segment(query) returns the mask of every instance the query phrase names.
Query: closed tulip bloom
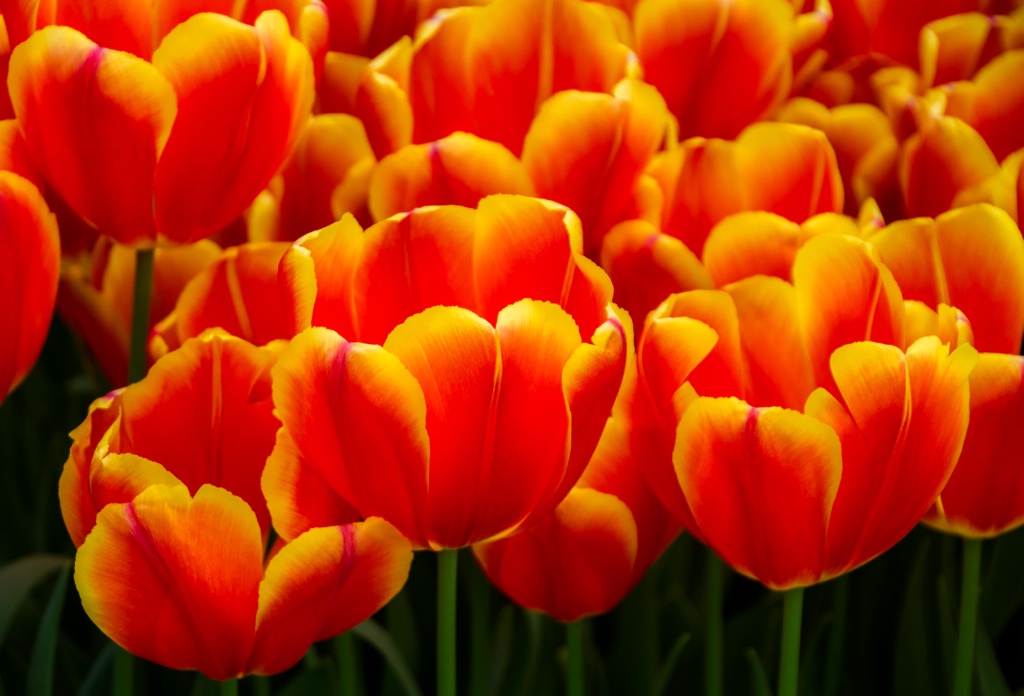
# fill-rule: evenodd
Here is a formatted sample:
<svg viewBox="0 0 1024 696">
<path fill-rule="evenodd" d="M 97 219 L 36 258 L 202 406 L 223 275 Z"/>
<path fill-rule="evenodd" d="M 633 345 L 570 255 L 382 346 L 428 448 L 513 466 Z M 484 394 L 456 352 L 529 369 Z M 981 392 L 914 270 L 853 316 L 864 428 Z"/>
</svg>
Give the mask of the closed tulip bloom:
<svg viewBox="0 0 1024 696">
<path fill-rule="evenodd" d="M 290 292 L 278 282 L 280 261 L 292 245 L 285 242 L 251 242 L 227 249 L 190 280 L 177 297 L 174 307 L 154 328 L 150 340 L 150 351 L 154 358 L 158 358 L 209 329 L 219 328 L 250 343 L 264 345 L 291 339 L 298 332 L 309 327 L 312 304 L 304 295 Z"/>
<path fill-rule="evenodd" d="M 646 79 L 663 94 L 670 110 L 678 120 L 680 138 L 703 137 L 735 138 L 745 127 L 763 118 L 787 96 L 793 79 L 790 42 L 796 28 L 793 4 L 782 0 L 739 0 L 731 3 L 718 0 L 642 0 L 635 6 L 634 19 L 637 51 Z"/>
<path fill-rule="evenodd" d="M 687 528 L 739 571 L 777 590 L 812 584 L 856 568 L 891 547 L 921 519 L 948 480 L 957 459 L 967 426 L 968 376 L 976 355 L 969 345 L 954 350 L 931 335 L 905 349 L 904 305 L 899 290 L 873 248 L 851 236 L 828 234 L 812 238 L 796 253 L 791 282 L 759 275 L 730 285 L 722 291 L 697 291 L 672 297 L 649 316 L 638 348 L 641 388 L 653 455 L 647 470 L 653 486 Z"/>
<path fill-rule="evenodd" d="M 175 669 L 196 669 L 215 679 L 282 671 L 298 661 L 312 642 L 335 635 L 370 616 L 403 586 L 411 560 L 411 546 L 392 526 L 379 519 L 309 529 L 290 540 L 265 562 L 270 516 L 259 486 L 264 463 L 273 446 L 278 423 L 271 410 L 269 375 L 273 354 L 221 333 L 209 333 L 160 360 L 144 380 L 94 404 L 86 423 L 74 432 L 75 442 L 60 483 L 62 513 L 78 549 L 74 576 L 86 612 L 108 636 L 130 652 Z"/>
<path fill-rule="evenodd" d="M 60 246 L 55 216 L 51 213 L 38 189 L 26 179 L 10 171 L 0 171 L 0 334 L 4 337 L 0 344 L 0 402 L 20 383 L 35 362 L 48 332 L 55 302 L 60 262 Z"/>
<path fill-rule="evenodd" d="M 152 54 L 152 63 L 128 52 L 107 48 L 68 26 L 51 26 L 36 32 L 13 51 L 9 82 L 12 102 L 32 160 L 41 173 L 77 214 L 117 241 L 134 247 L 153 246 L 158 239 L 185 243 L 207 237 L 235 219 L 269 181 L 287 155 L 313 103 L 313 70 L 309 53 L 290 33 L 284 15 L 272 10 L 258 16 L 253 27 L 221 15 L 205 13 L 192 16 L 169 31 Z"/>
<path fill-rule="evenodd" d="M 299 454 L 330 486 L 364 515 L 378 515 L 390 521 L 418 547 L 456 548 L 507 534 L 551 511 L 578 480 L 591 456 L 622 380 L 628 340 L 619 311 L 609 303 L 612 289 L 606 275 L 583 256 L 579 221 L 566 208 L 534 199 L 496 195 L 483 200 L 476 210 L 451 206 L 424 208 L 386 220 L 362 232 L 350 217 L 301 241 L 295 253 L 295 279 L 304 274 L 304 259 L 312 258 L 316 291 L 312 328 L 296 336 L 274 369 L 274 405 Z"/>
<path fill-rule="evenodd" d="M 538 109 L 551 95 L 564 90 L 611 93 L 616 84 L 628 74 L 631 52 L 619 42 L 614 25 L 602 8 L 579 0 L 498 0 L 482 7 L 462 7 L 440 14 L 425 25 L 414 42 L 404 38 L 373 60 L 359 80 L 355 114 L 363 120 L 375 152 L 380 158 L 407 145 L 429 143 L 461 130 L 502 145 L 518 157 L 523 151 L 524 139 Z"/>
<path fill-rule="evenodd" d="M 660 222 L 661 231 L 683 241 L 694 254 L 701 255 L 707 237 L 714 225 L 729 215 L 743 211 L 759 210 L 772 212 L 799 223 L 818 213 L 843 211 L 843 185 L 833 149 L 821 131 L 799 125 L 772 123 L 758 123 L 744 130 L 734 141 L 694 138 L 655 157 L 648 168 L 648 173 L 657 183 L 664 199 L 653 213 Z"/>
</svg>

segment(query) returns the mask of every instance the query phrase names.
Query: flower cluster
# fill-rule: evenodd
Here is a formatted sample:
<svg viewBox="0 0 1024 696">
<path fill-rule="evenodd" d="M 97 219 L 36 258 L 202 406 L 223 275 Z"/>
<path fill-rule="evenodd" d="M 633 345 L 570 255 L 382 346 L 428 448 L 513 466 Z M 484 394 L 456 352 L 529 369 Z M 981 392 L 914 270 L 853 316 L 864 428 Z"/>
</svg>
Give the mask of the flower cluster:
<svg viewBox="0 0 1024 696">
<path fill-rule="evenodd" d="M 1 2 L 8 91 L 0 131 L 0 399 L 24 376 L 40 350 L 53 308 L 85 341 L 115 391 L 96 401 L 78 430 L 60 484 L 61 509 L 77 551 L 75 578 L 86 612 L 114 641 L 149 660 L 222 678 L 287 669 L 317 640 L 340 633 L 371 615 L 403 587 L 415 549 L 471 549 L 487 577 L 515 602 L 567 622 L 612 609 L 683 529 L 707 545 L 733 568 L 775 590 L 802 587 L 851 571 L 888 550 L 920 522 L 967 537 L 991 537 L 1024 523 L 1024 473 L 1013 456 L 1024 443 L 1024 242 L 1018 225 L 1024 214 L 1024 10 L 998 0 L 940 2 L 755 0 L 491 0 L 262 0 L 258 2 Z M 129 357 L 142 346 L 150 370 L 126 387 Z M 144 281 L 153 297 L 132 306 Z"/>
</svg>

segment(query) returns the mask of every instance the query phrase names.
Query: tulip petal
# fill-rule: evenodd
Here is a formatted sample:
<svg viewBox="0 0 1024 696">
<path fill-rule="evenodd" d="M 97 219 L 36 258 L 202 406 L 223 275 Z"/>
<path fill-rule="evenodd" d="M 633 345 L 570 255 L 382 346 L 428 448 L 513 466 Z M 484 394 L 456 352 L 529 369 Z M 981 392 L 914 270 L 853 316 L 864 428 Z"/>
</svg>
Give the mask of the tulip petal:
<svg viewBox="0 0 1024 696">
<path fill-rule="evenodd" d="M 828 363 L 833 351 L 840 346 L 869 339 L 903 348 L 905 337 L 903 298 L 891 272 L 883 265 L 875 248 L 853 237 L 834 235 L 821 235 L 807 242 L 797 254 L 792 273 L 794 285 L 797 291 L 801 324 L 805 337 L 808 355 L 817 385 L 829 387 L 833 382 Z"/>
<path fill-rule="evenodd" d="M 384 349 L 399 359 L 421 386 L 426 402 L 426 429 L 430 436 L 429 519 L 429 538 L 432 544 L 444 548 L 458 548 L 504 530 L 488 528 L 489 512 L 483 505 L 489 488 L 497 414 L 495 410 L 498 389 L 504 376 L 498 362 L 499 350 L 494 328 L 468 310 L 456 307 L 433 307 L 406 320 L 391 332 L 384 344 Z M 482 537 L 475 536 L 479 528 L 491 529 Z"/>
<path fill-rule="evenodd" d="M 133 453 L 159 462 L 193 492 L 205 484 L 220 486 L 239 496 L 253 509 L 263 531 L 269 530 L 269 514 L 260 487 L 261 470 L 273 448 L 275 434 L 279 426 L 270 397 L 270 369 L 274 361 L 272 354 L 226 334 L 210 332 L 159 360 L 144 380 L 126 389 L 122 394 L 122 420 L 118 442 L 112 444 L 111 451 Z"/>
<path fill-rule="evenodd" d="M 314 275 L 311 279 L 300 266 L 301 262 L 290 257 L 298 250 L 288 251 L 282 259 L 281 275 L 287 288 L 312 282 L 315 286 L 315 301 L 310 325 L 331 328 L 345 336 L 357 336 L 352 304 L 352 289 L 355 270 L 362 252 L 364 237 L 362 229 L 352 215 L 345 215 L 338 221 L 320 230 L 304 236 L 296 243 L 308 251 L 314 265 Z M 293 296 L 306 294 L 292 291 Z"/>
<path fill-rule="evenodd" d="M 896 279 L 905 298 L 920 301 L 935 309 L 941 304 L 956 305 L 970 319 L 978 350 L 986 352 L 1018 353 L 1024 336 L 1024 243 L 1017 227 L 1007 213 L 988 205 L 981 204 L 954 210 L 939 216 L 934 222 L 923 219 L 896 222 L 871 238 Z"/>
<path fill-rule="evenodd" d="M 66 527 L 75 546 L 79 548 L 95 524 L 97 510 L 93 500 L 89 482 L 95 449 L 119 415 L 120 411 L 116 396 L 108 395 L 95 400 L 90 404 L 87 418 L 69 434 L 73 443 L 59 481 L 58 490 L 62 515 Z"/>
<path fill-rule="evenodd" d="M 155 175 L 157 229 L 168 238 L 182 243 L 208 236 L 234 219 L 266 185 L 285 159 L 312 105 L 312 66 L 308 52 L 290 35 L 285 17 L 276 11 L 262 14 L 253 28 L 220 15 L 204 13 L 192 17 L 173 29 L 154 53 L 153 64 L 171 82 L 178 96 L 179 114 Z"/>
<path fill-rule="evenodd" d="M 34 364 L 46 338 L 55 305 L 60 265 L 60 246 L 56 220 L 38 190 L 31 182 L 12 172 L 0 172 L 0 334 L 3 338 L 0 342 L 0 403 L 19 384 Z"/>
<path fill-rule="evenodd" d="M 478 313 L 493 323 L 502 308 L 523 298 L 528 298 L 556 303 L 568 312 L 576 322 L 582 335 L 591 336 L 607 319 L 606 307 L 612 296 L 612 286 L 606 274 L 582 254 L 582 235 L 578 218 L 564 207 L 544 201 L 523 197 L 497 195 L 481 200 L 477 214 L 473 261 Z"/>
<path fill-rule="evenodd" d="M 557 620 L 567 622 L 608 611 L 617 604 L 633 584 L 633 569 L 637 548 L 637 530 L 630 509 L 614 495 L 590 489 L 574 488 L 554 512 L 528 530 L 513 537 L 475 546 L 474 553 L 488 578 L 516 603 L 528 609 L 543 611 Z"/>
<path fill-rule="evenodd" d="M 838 489 L 843 468 L 839 440 L 829 427 L 800 413 L 776 408 L 756 409 L 736 399 L 699 399 L 688 409 L 679 423 L 673 457 L 679 482 L 703 538 L 730 566 L 776 590 L 816 583 L 822 574 L 829 514 Z"/>
<path fill-rule="evenodd" d="M 709 289 L 715 286 L 703 264 L 681 241 L 662 233 L 651 223 L 641 220 L 631 220 L 615 225 L 603 239 L 600 257 L 601 266 L 606 270 L 615 289 L 615 302 L 623 307 L 639 323 L 670 294 L 697 289 Z"/>
<path fill-rule="evenodd" d="M 261 488 L 266 498 L 274 529 L 280 537 L 290 542 L 306 531 L 318 527 L 329 527 L 359 521 L 362 517 L 344 498 L 340 497 L 329 483 L 303 456 L 286 428 L 280 428 L 278 432 L 274 449 L 268 459 L 261 478 Z"/>
<path fill-rule="evenodd" d="M 351 301 L 358 321 L 356 337 L 361 341 L 382 344 L 391 331 L 408 317 L 437 305 L 473 307 L 472 281 L 467 269 L 472 260 L 474 211 L 456 206 L 446 206 L 419 210 L 380 222 L 367 230 L 358 269 L 355 275 Z"/>
<path fill-rule="evenodd" d="M 814 376 L 807 355 L 800 326 L 798 293 L 792 285 L 777 278 L 755 276 L 730 285 L 726 289 L 736 306 L 740 340 L 750 381 L 749 403 L 761 405 L 778 405 L 798 411 L 814 387 Z"/>
<path fill-rule="evenodd" d="M 970 376 L 970 421 L 960 458 L 941 495 L 941 515 L 934 508 L 925 521 L 940 529 L 969 537 L 988 537 L 1008 531 L 1024 523 L 1024 487 L 1021 483 L 1022 468 L 1017 465 L 1018 455 L 1024 445 L 1024 433 L 1019 425 L 1024 414 L 1024 399 L 1022 358 L 1015 355 L 981 354 Z"/>
<path fill-rule="evenodd" d="M 412 560 L 410 543 L 383 519 L 372 518 L 364 522 L 341 526 L 311 529 L 286 545 L 268 564 L 265 577 L 260 586 L 255 645 L 247 671 L 263 674 L 272 674 L 291 667 L 304 655 L 314 641 L 333 637 L 368 618 L 396 595 L 405 583 Z"/>
<path fill-rule="evenodd" d="M 879 555 L 905 536 L 926 512 L 946 482 L 959 455 L 968 415 L 967 378 L 974 361 L 974 350 L 968 345 L 950 355 L 949 349 L 932 336 L 914 343 L 905 356 L 898 348 L 872 343 L 857 343 L 837 349 L 830 362 L 842 399 L 841 404 L 820 390 L 809 398 L 806 413 L 830 425 L 838 434 L 843 446 L 843 477 L 829 529 L 827 570 L 830 575 L 846 572 Z"/>
<path fill-rule="evenodd" d="M 371 177 L 369 206 L 375 220 L 379 220 L 426 205 L 460 205 L 475 208 L 483 197 L 498 193 L 533 195 L 534 187 L 522 163 L 502 145 L 483 140 L 473 135 L 459 132 L 429 144 L 408 146 L 382 160 Z"/>
<path fill-rule="evenodd" d="M 799 225 L 776 214 L 762 211 L 736 213 L 724 219 L 713 228 L 704 244 L 702 260 L 716 287 L 720 287 L 756 275 L 766 275 L 788 280 L 796 253 L 806 239 Z"/>
<path fill-rule="evenodd" d="M 101 48 L 75 30 L 65 27 L 49 27 L 37 32 L 12 52 L 9 80 L 12 102 L 34 163 L 76 213 L 125 245 L 151 243 L 154 238 L 153 205 L 153 180 L 157 161 L 168 139 L 177 112 L 175 92 L 166 79 L 149 63 L 132 55 Z"/>
<path fill-rule="evenodd" d="M 192 499 L 184 487 L 151 486 L 128 504 L 107 506 L 99 513 L 97 524 L 77 553 L 75 579 L 86 613 L 114 641 L 136 655 L 176 669 L 197 669 L 214 679 L 228 679 L 243 673 L 252 644 L 262 566 L 262 543 L 256 517 L 242 500 L 214 486 L 203 486 Z"/>
<path fill-rule="evenodd" d="M 382 515 L 420 548 L 428 546 L 425 522 L 430 442 L 426 429 L 426 405 L 422 387 L 397 358 L 378 346 L 349 343 L 329 329 L 313 327 L 296 336 L 272 370 L 274 405 L 280 418 L 304 458 L 335 490 L 365 516 Z"/>
</svg>

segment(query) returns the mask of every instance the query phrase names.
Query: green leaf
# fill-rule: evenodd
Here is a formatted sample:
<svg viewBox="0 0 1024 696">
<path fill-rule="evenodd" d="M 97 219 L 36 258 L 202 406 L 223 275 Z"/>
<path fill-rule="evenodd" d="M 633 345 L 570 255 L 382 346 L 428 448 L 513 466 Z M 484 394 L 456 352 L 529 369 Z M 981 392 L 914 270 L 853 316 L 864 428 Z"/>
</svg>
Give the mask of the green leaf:
<svg viewBox="0 0 1024 696">
<path fill-rule="evenodd" d="M 34 645 L 29 665 L 26 691 L 28 696 L 52 696 L 54 664 L 61 615 L 71 570 L 71 563 L 65 559 L 63 570 L 60 575 L 48 601 Z"/>
<path fill-rule="evenodd" d="M 979 686 L 979 696 L 1013 696 L 1013 693 L 1005 681 L 989 636 L 982 622 L 979 621 L 976 637 L 976 650 L 975 661 L 976 679 Z"/>
<path fill-rule="evenodd" d="M 391 636 L 375 620 L 369 619 L 351 629 L 352 634 L 368 643 L 376 649 L 387 662 L 406 695 L 410 696 L 423 696 L 412 673 L 409 669 L 401 653 L 398 649 Z"/>
<path fill-rule="evenodd" d="M 18 559 L 0 569 L 0 644 L 2 644 L 9 626 L 22 602 L 34 587 L 52 573 L 69 563 L 68 557 L 51 554 L 35 554 Z"/>
<path fill-rule="evenodd" d="M 666 657 L 660 669 L 654 692 L 654 696 L 662 696 L 667 690 L 680 657 L 691 638 L 691 634 L 685 633 L 676 640 Z"/>
<path fill-rule="evenodd" d="M 756 650 L 751 647 L 746 650 L 746 658 L 751 668 L 754 696 L 772 696 L 772 692 L 766 672 L 758 654 Z"/>
<path fill-rule="evenodd" d="M 116 644 L 108 643 L 94 663 L 87 674 L 78 692 L 78 696 L 98 696 L 109 693 L 110 689 L 109 685 L 112 678 L 112 668 Z"/>
</svg>

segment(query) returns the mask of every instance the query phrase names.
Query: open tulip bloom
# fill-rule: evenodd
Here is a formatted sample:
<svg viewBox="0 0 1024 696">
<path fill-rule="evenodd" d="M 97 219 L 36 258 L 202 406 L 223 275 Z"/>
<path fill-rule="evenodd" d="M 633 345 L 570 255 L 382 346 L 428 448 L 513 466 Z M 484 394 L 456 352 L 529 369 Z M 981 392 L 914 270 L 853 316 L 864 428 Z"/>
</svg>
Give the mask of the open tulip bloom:
<svg viewBox="0 0 1024 696">
<path fill-rule="evenodd" d="M 197 670 L 222 681 L 250 673 L 269 674 L 286 669 L 299 660 L 313 642 L 339 634 L 366 619 L 398 592 L 405 582 L 412 557 L 410 544 L 386 521 L 376 518 L 308 529 L 266 552 L 271 519 L 260 488 L 263 465 L 273 445 L 278 424 L 271 410 L 269 371 L 275 356 L 236 338 L 214 332 L 192 340 L 158 362 L 146 379 L 97 402 L 86 421 L 73 434 L 75 442 L 60 482 L 62 512 L 78 551 L 74 576 L 86 612 L 108 636 L 131 652 L 169 667 Z"/>
</svg>

